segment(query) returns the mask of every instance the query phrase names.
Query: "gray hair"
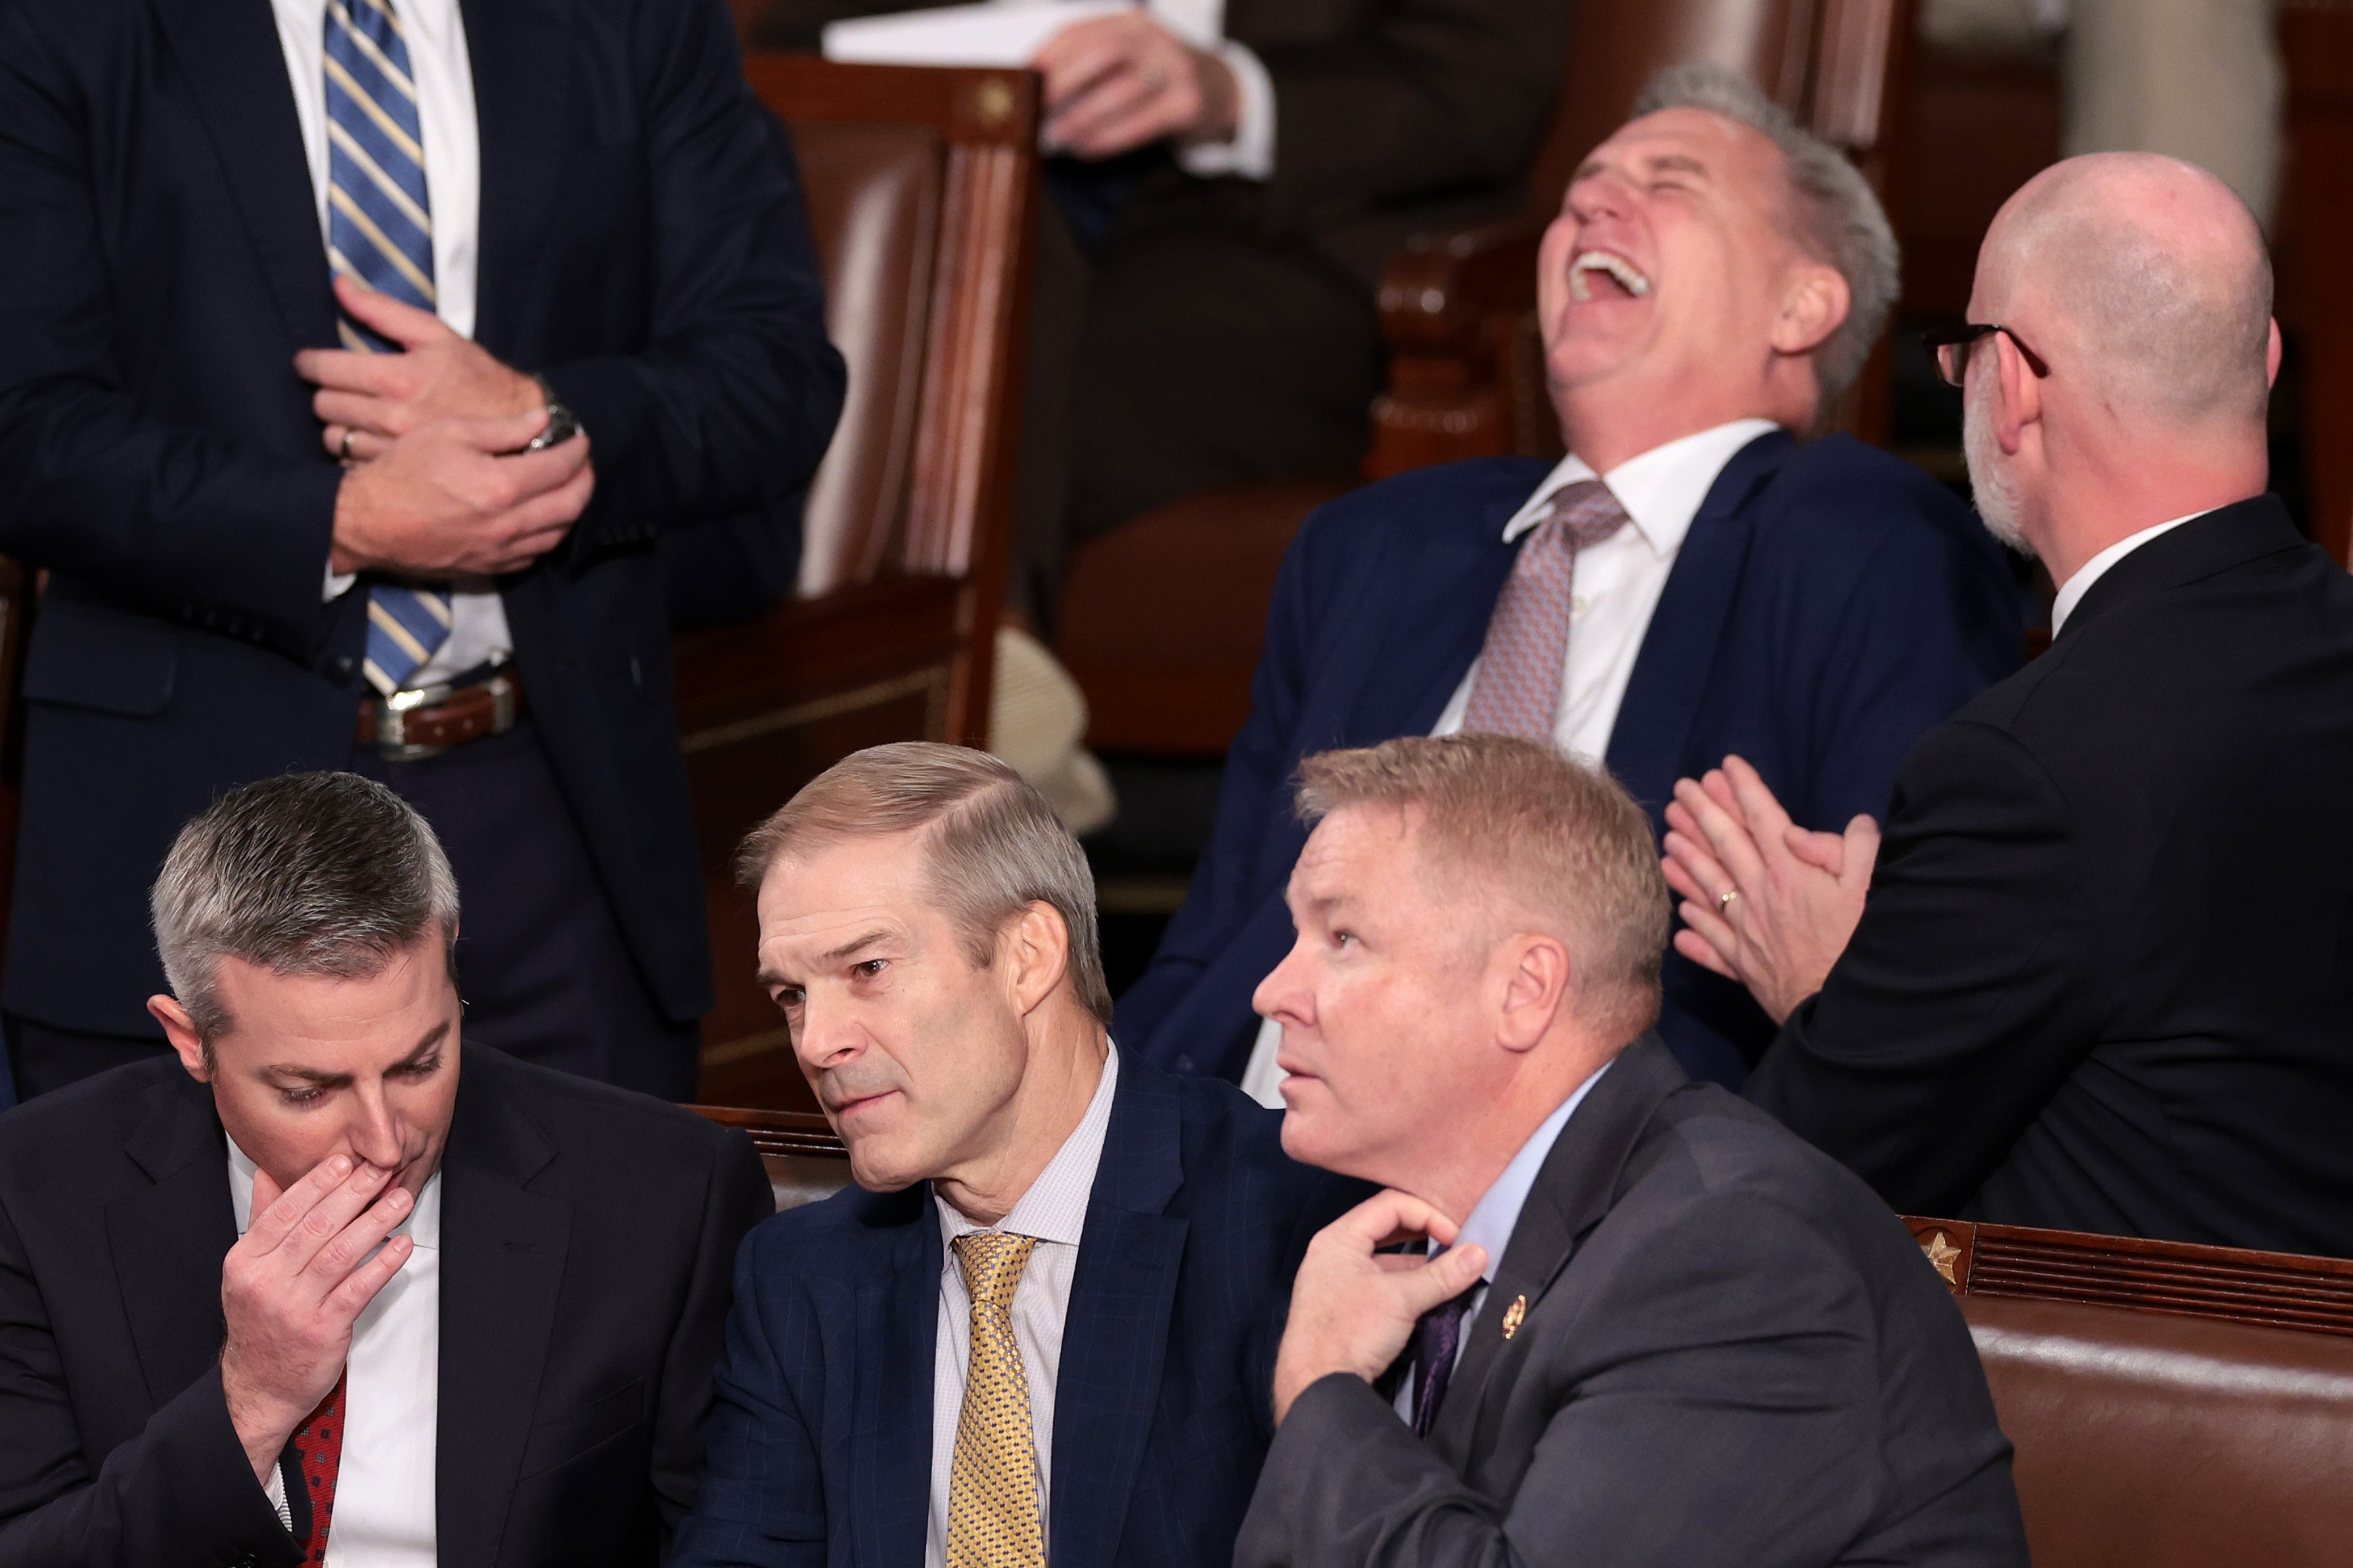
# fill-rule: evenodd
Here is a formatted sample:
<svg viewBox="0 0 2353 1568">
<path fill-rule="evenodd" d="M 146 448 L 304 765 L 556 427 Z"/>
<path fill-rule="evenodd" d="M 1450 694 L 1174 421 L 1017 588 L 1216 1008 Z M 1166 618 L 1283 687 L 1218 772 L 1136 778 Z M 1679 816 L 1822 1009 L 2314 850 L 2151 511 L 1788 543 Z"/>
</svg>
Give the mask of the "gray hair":
<svg viewBox="0 0 2353 1568">
<path fill-rule="evenodd" d="M 364 978 L 375 975 L 431 932 L 439 936 L 453 976 L 459 909 L 458 887 L 443 849 L 424 818 L 389 788 L 354 774 L 322 772 L 282 776 L 231 790 L 185 826 L 175 838 L 150 895 L 151 916 L 162 963 L 172 991 L 206 1043 L 233 1026 L 216 990 L 217 963 L 227 955 L 282 975 Z"/>
<path fill-rule="evenodd" d="M 1001 930 L 1032 902 L 1045 902 L 1061 915 L 1069 939 L 1068 971 L 1079 1000 L 1098 1021 L 1109 1025 L 1113 1006 L 1102 963 L 1093 880 L 1082 849 L 1040 794 L 1003 761 L 980 751 L 939 743 L 913 742 L 875 746 L 854 753 L 825 771 L 751 832 L 739 850 L 736 871 L 743 885 L 756 889 L 773 864 L 787 853 L 839 840 L 927 828 L 925 847 L 934 898 L 960 934 L 968 962 L 976 969 L 990 965 Z"/>
<path fill-rule="evenodd" d="M 1789 237 L 1809 258 L 1837 269 L 1848 285 L 1851 300 L 1847 316 L 1816 353 L 1816 374 L 1820 389 L 1820 407 L 1826 407 L 1859 376 L 1899 295 L 1901 251 L 1887 216 L 1864 175 L 1840 149 L 1807 130 L 1745 78 L 1714 64 L 1692 63 L 1667 68 L 1651 79 L 1634 110 L 1636 117 L 1678 107 L 1703 110 L 1758 132 L 1781 153 L 1790 196 L 1787 216 Z"/>
</svg>

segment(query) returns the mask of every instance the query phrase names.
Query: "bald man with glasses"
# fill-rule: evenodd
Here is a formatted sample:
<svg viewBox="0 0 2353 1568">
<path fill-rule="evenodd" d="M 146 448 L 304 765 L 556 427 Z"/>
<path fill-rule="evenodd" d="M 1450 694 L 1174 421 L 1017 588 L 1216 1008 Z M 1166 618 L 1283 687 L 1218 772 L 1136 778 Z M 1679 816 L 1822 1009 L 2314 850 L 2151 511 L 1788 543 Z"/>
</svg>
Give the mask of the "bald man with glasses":
<svg viewBox="0 0 2353 1568">
<path fill-rule="evenodd" d="M 1967 327 L 1933 342 L 1944 375 L 1967 392 L 1966 447 L 1979 510 L 1997 537 L 2042 559 L 2057 587 L 2051 650 L 1925 736 L 1900 769 L 1884 832 L 1861 816 L 1841 835 L 1799 831 L 1746 762 L 1678 784 L 1665 847 L 1688 928 L 1674 939 L 1687 958 L 1742 981 L 1782 1027 L 1746 1088 L 1750 1098 L 1866 1177 L 1900 1210 L 2003 1223 L 2348 1257 L 2353 1250 L 2353 579 L 2299 531 L 2267 484 L 2266 405 L 2280 360 L 2269 262 L 2253 216 L 2213 174 L 2152 154 L 2100 154 L 2058 163 L 2014 195 L 1988 233 Z"/>
</svg>

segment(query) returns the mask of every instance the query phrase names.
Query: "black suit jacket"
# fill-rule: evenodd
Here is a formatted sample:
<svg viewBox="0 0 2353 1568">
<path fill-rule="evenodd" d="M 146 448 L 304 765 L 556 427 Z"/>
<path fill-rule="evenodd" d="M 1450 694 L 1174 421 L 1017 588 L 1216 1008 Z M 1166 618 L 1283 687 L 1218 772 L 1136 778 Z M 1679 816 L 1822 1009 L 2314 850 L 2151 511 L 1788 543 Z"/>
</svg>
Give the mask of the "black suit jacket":
<svg viewBox="0 0 2353 1568">
<path fill-rule="evenodd" d="M 1365 1381 L 1334 1373 L 1302 1393 L 1276 1436 L 1236 1552 L 1236 1568 L 1609 1563 L 1620 1568 L 1907 1563 L 1918 1568 L 2024 1568 L 2028 1555 L 2004 1440 L 1962 1315 L 1904 1227 L 1857 1180 L 1716 1086 L 1690 1082 L 1653 1036 L 1620 1056 L 1571 1118 L 1536 1178 L 1465 1343 L 1430 1440 L 1422 1442 Z M 1525 1313 L 1507 1338 L 1514 1300 Z"/>
<path fill-rule="evenodd" d="M 2353 579 L 2296 532 L 2277 500 L 2263 496 L 2204 515 L 2132 552 L 2093 584 L 2048 652 L 1925 737 L 1902 766 L 1862 919 L 1821 993 L 1794 1012 L 1749 1083 L 1754 1100 L 1864 1175 L 1899 1209 L 2013 1224 L 2353 1257 Z"/>
<path fill-rule="evenodd" d="M 1192 178 L 1164 156 L 1129 162 L 1140 178 L 1124 221 L 1240 226 L 1278 242 L 1303 241 L 1375 287 L 1392 252 L 1414 231 L 1515 212 L 1530 156 L 1552 105 L 1565 53 L 1570 6 L 1558 0 L 1228 0 L 1224 35 L 1255 52 L 1266 68 L 1275 100 L 1275 172 L 1269 182 Z M 779 0 L 764 14 L 754 41 L 787 47 L 814 48 L 825 23 L 844 17 L 918 8 L 905 0 Z"/>
<path fill-rule="evenodd" d="M 773 1206 L 769 1186 L 747 1140 L 673 1106 L 470 1048 L 443 1164 L 437 1531 L 443 1568 L 572 1564 L 650 1564 L 693 1500 L 736 1243 Z M 219 1378 L 221 1260 L 236 1240 L 224 1137 L 207 1089 L 169 1058 L 115 1069 L 0 1116 L 0 1568 L 151 1568 L 237 1562 L 291 1566 L 301 1555 L 255 1479 L 226 1412 Z"/>
<path fill-rule="evenodd" d="M 337 341 L 316 205 L 269 0 L 7 0 L 0 27 L 0 550 L 53 573 L 24 677 L 28 707 L 20 858 L 2 1002 L 60 1027 L 152 1035 L 142 1003 L 161 984 L 146 925 L 145 891 L 177 827 L 228 786 L 284 772 L 345 765 L 361 695 L 365 594 L 321 604 L 337 483 L 292 354 Z M 481 146 L 477 341 L 512 365 L 543 372 L 595 441 L 597 495 L 562 547 L 500 584 L 533 718 L 637 963 L 661 1008 L 681 1022 L 708 1010 L 709 966 L 695 849 L 670 697 L 668 619 L 654 542 L 661 531 L 765 515 L 786 531 L 838 413 L 843 370 L 828 342 L 799 195 L 744 79 L 728 12 L 719 0 L 462 0 Z"/>
</svg>

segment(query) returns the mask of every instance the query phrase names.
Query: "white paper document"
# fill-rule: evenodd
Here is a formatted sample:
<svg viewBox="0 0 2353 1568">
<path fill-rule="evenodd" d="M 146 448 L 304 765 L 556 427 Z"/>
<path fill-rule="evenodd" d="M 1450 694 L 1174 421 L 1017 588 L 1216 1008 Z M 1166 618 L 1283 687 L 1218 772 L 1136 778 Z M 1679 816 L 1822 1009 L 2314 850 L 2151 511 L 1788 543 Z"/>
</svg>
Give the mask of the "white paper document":
<svg viewBox="0 0 2353 1568">
<path fill-rule="evenodd" d="M 1025 67 L 1049 39 L 1075 22 L 1134 8 L 1130 0 L 1036 0 L 1032 3 L 970 4 L 833 22 L 822 29 L 821 47 L 826 58 L 854 63 L 976 67 Z"/>
</svg>

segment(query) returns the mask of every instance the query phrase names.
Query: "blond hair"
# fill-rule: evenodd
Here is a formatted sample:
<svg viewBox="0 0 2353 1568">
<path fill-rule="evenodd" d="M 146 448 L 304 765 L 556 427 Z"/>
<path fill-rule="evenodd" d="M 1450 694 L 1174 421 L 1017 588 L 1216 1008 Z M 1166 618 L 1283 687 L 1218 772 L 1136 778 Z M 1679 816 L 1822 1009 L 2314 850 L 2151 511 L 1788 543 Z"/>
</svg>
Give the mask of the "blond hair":
<svg viewBox="0 0 2353 1568">
<path fill-rule="evenodd" d="M 1046 902 L 1061 915 L 1069 939 L 1068 972 L 1078 999 L 1099 1022 L 1110 1023 L 1112 1002 L 1103 970 L 1092 876 L 1079 844 L 1038 791 L 999 759 L 976 750 L 932 742 L 899 742 L 858 751 L 818 775 L 747 836 L 737 855 L 739 882 L 755 889 L 776 860 L 786 854 L 849 839 L 923 829 L 926 866 L 934 900 L 956 929 L 972 966 L 986 969 L 993 961 L 997 937 L 1006 925 L 1033 902 Z"/>
<path fill-rule="evenodd" d="M 1388 805 L 1417 812 L 1422 872 L 1447 886 L 1500 900 L 1511 918 L 1529 918 L 1568 946 L 1577 983 L 1576 1015 L 1591 1027 L 1629 1041 L 1656 1021 L 1661 967 L 1669 928 L 1669 896 L 1651 827 L 1641 809 L 1606 772 L 1573 762 L 1549 747 L 1510 736 L 1468 732 L 1439 739 L 1414 737 L 1310 756 L 1300 765 L 1296 808 L 1312 824 L 1343 808 Z"/>
</svg>

